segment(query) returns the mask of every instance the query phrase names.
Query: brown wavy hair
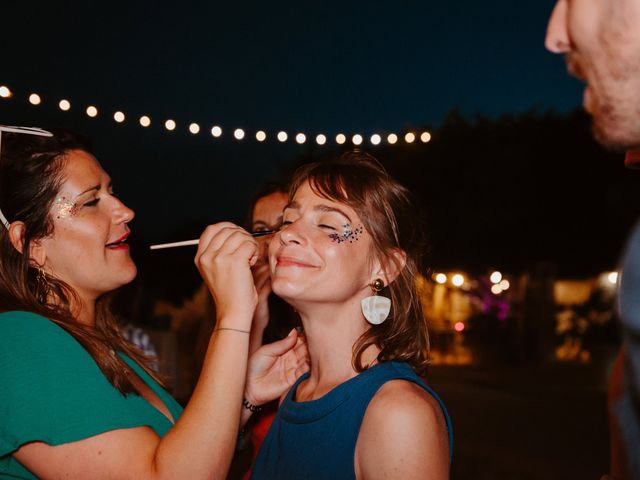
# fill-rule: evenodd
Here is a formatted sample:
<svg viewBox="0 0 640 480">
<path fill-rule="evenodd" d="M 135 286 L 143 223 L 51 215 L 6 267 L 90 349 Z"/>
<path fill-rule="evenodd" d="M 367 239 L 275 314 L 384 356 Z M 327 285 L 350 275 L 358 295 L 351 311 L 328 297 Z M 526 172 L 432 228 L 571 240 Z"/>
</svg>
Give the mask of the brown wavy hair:
<svg viewBox="0 0 640 480">
<path fill-rule="evenodd" d="M 73 150 L 92 151 L 89 141 L 83 137 L 63 129 L 51 129 L 53 137 L 46 137 L 23 134 L 3 133 L 0 157 L 0 208 L 9 222 L 20 221 L 24 223 L 23 254 L 13 247 L 6 228 L 0 225 L 0 311 L 26 311 L 35 313 L 47 318 L 67 331 L 88 351 L 111 384 L 124 394 L 136 391 L 125 373 L 128 368 L 123 359 L 113 353 L 118 351 L 126 354 L 140 365 L 149 375 L 160 381 L 150 366 L 151 359 L 147 358 L 139 349 L 122 337 L 115 318 L 110 312 L 108 294 L 101 296 L 96 303 L 96 323 L 94 328 L 78 323 L 73 314 L 73 307 L 79 305 L 79 296 L 68 284 L 52 275 L 45 274 L 47 292 L 42 291 L 42 282 L 37 279 L 38 270 L 29 257 L 30 243 L 53 234 L 53 223 L 49 212 L 64 180 L 64 172 L 66 153 Z"/>
<path fill-rule="evenodd" d="M 372 238 L 372 255 L 386 262 L 398 262 L 392 253 L 398 249 L 406 253 L 406 263 L 395 280 L 380 292 L 391 299 L 392 308 L 389 318 L 381 324 L 372 326 L 354 343 L 352 363 L 357 372 L 363 371 L 362 355 L 369 346 L 375 345 L 381 350 L 377 358 L 379 362 L 402 361 L 409 363 L 419 375 L 426 374 L 429 362 L 429 338 L 427 324 L 416 287 L 416 277 L 422 253 L 425 249 L 425 238 L 422 223 L 418 219 L 415 200 L 409 191 L 390 176 L 373 156 L 357 150 L 344 154 L 335 160 L 304 165 L 294 173 L 289 194 L 291 200 L 297 189 L 307 182 L 317 195 L 349 206 L 356 212 Z"/>
</svg>

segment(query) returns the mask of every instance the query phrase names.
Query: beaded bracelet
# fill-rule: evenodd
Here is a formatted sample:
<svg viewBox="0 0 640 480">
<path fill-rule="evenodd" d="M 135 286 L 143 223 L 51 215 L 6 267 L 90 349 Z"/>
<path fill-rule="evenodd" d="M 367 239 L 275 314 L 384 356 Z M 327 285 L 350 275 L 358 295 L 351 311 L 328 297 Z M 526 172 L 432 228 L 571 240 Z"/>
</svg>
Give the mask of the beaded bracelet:
<svg viewBox="0 0 640 480">
<path fill-rule="evenodd" d="M 253 413 L 257 413 L 261 411 L 263 407 L 252 404 L 245 398 L 243 398 L 243 402 L 242 403 L 243 407 L 247 409 Z"/>
</svg>

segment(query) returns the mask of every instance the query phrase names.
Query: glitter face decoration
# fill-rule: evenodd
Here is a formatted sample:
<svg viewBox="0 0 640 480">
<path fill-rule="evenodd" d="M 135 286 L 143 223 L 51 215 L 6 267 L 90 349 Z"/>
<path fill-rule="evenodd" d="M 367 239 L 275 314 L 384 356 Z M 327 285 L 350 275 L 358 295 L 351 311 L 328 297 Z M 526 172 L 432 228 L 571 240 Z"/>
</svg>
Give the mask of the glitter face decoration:
<svg viewBox="0 0 640 480">
<path fill-rule="evenodd" d="M 56 215 L 56 219 L 63 219 L 67 218 L 76 214 L 78 210 L 78 207 L 76 203 L 70 201 L 65 197 L 64 196 L 56 198 L 54 205 L 57 210 Z"/>
<path fill-rule="evenodd" d="M 353 230 L 349 224 L 343 224 L 343 234 L 333 233 L 328 236 L 335 242 L 338 243 L 352 243 L 358 241 L 364 230 L 362 225 L 354 229 Z"/>
</svg>

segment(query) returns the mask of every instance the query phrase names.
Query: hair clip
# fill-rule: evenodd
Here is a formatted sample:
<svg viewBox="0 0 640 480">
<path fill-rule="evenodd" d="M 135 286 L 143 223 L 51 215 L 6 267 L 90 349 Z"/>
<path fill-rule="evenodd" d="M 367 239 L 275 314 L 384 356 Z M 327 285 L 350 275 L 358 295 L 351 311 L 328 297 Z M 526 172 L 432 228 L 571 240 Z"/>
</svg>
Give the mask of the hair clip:
<svg viewBox="0 0 640 480">
<path fill-rule="evenodd" d="M 10 126 L 4 125 L 0 125 L 0 153 L 1 155 L 2 135 L 3 132 L 11 133 L 24 134 L 35 135 L 39 136 L 52 137 L 54 133 L 35 127 Z M 10 223 L 0 209 L 0 220 L 7 229 L 8 230 L 10 226 Z"/>
</svg>

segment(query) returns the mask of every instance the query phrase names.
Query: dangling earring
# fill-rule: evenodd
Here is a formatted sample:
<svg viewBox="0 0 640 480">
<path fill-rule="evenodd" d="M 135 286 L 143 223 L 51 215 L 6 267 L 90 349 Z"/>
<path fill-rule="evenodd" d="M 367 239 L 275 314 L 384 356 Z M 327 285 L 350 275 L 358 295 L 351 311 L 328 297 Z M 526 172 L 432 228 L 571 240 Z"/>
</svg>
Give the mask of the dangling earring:
<svg viewBox="0 0 640 480">
<path fill-rule="evenodd" d="M 46 303 L 47 298 L 49 293 L 49 284 L 47 280 L 43 270 L 40 266 L 36 266 L 36 296 L 41 303 Z"/>
<path fill-rule="evenodd" d="M 370 286 L 374 295 L 365 298 L 361 300 L 361 307 L 363 315 L 370 324 L 377 325 L 383 323 L 387 318 L 390 312 L 391 306 L 391 301 L 389 298 L 377 295 L 384 287 L 384 282 L 380 279 L 376 279 Z"/>
</svg>

